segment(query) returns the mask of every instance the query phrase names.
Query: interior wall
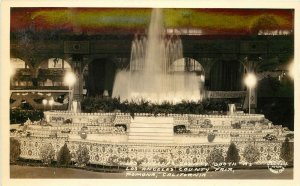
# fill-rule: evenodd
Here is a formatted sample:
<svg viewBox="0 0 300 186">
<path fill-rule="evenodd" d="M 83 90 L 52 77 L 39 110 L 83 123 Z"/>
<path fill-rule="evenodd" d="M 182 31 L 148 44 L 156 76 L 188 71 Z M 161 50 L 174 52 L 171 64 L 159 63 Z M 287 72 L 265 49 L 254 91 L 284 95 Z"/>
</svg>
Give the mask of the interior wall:
<svg viewBox="0 0 300 186">
<path fill-rule="evenodd" d="M 210 84 L 209 86 L 210 90 L 215 91 L 239 91 L 243 90 L 243 79 L 244 69 L 243 65 L 239 62 L 234 60 L 230 61 L 220 60 L 222 61 L 219 61 L 215 62 L 211 69 L 210 74 Z"/>
</svg>

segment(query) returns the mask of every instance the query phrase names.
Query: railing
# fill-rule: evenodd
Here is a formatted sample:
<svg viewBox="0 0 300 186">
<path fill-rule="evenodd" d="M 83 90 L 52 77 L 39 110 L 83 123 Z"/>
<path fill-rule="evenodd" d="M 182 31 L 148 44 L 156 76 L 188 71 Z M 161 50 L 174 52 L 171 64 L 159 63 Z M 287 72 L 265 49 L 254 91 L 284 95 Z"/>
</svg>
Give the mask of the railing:
<svg viewBox="0 0 300 186">
<path fill-rule="evenodd" d="M 41 91 L 45 92 L 49 91 L 62 90 L 67 90 L 68 92 L 68 87 L 66 86 L 11 86 L 10 89 L 13 93 L 14 90 L 15 92 L 20 91 L 24 92 Z"/>
<path fill-rule="evenodd" d="M 206 94 L 207 98 L 244 98 L 246 96 L 247 92 L 245 91 L 206 91 Z"/>
</svg>

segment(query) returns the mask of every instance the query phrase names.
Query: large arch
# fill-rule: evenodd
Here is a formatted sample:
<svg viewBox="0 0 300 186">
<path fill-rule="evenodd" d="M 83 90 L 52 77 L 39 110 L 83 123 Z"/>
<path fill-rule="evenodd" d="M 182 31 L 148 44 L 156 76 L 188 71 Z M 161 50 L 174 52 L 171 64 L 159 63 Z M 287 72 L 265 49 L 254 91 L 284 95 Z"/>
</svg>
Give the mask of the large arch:
<svg viewBox="0 0 300 186">
<path fill-rule="evenodd" d="M 11 59 L 18 59 L 24 61 L 28 68 L 32 69 L 34 67 L 29 58 L 25 56 L 20 53 L 16 52 L 17 53 L 12 53 L 11 51 L 10 58 Z"/>
<path fill-rule="evenodd" d="M 11 83 L 12 86 L 31 86 L 31 72 L 32 68 L 23 60 L 19 58 L 10 58 Z"/>
<path fill-rule="evenodd" d="M 169 71 L 172 73 L 192 73 L 196 74 L 197 82 L 198 82 L 197 85 L 191 85 L 194 86 L 198 86 L 200 93 L 200 95 L 203 95 L 203 91 L 205 90 L 205 70 L 201 63 L 193 58 L 184 57 L 174 61 L 171 65 Z M 188 84 L 190 83 L 186 82 L 184 83 Z M 187 80 L 189 80 L 188 78 Z"/>
<path fill-rule="evenodd" d="M 16 70 L 23 69 L 29 69 L 30 67 L 25 61 L 19 58 L 10 58 L 10 63 L 12 68 Z"/>
<path fill-rule="evenodd" d="M 184 57 L 179 59 L 178 59 L 171 63 L 169 71 L 172 72 L 194 72 L 198 75 L 204 75 L 205 73 L 205 71 L 203 67 L 200 62 L 192 58 Z"/>
<path fill-rule="evenodd" d="M 65 72 L 66 71 L 71 71 L 71 64 L 70 64 L 62 58 L 51 57 L 47 59 L 42 61 L 41 61 L 37 67 L 38 71 L 37 79 L 39 87 L 40 86 L 63 86 L 64 84 L 63 80 Z"/>
</svg>

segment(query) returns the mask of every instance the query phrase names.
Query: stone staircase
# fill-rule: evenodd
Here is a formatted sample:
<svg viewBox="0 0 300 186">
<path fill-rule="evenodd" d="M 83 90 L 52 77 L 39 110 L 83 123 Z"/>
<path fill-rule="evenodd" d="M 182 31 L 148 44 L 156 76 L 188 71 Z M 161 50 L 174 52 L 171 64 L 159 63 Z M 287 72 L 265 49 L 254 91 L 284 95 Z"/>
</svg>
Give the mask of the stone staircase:
<svg viewBox="0 0 300 186">
<path fill-rule="evenodd" d="M 133 119 L 131 119 L 131 121 L 129 129 L 128 142 L 137 143 L 173 143 L 173 117 L 136 117 Z"/>
</svg>

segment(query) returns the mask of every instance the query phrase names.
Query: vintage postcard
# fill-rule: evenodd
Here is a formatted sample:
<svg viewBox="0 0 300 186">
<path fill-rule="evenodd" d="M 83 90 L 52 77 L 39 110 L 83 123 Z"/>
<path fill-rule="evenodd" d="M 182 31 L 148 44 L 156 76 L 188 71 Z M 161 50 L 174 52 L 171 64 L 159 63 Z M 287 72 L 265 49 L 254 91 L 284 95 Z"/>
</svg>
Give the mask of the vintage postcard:
<svg viewBox="0 0 300 186">
<path fill-rule="evenodd" d="M 299 76 L 299 45 L 298 41 L 299 3 L 291 1 L 284 4 L 278 2 L 253 4 L 249 1 L 230 3 L 223 1 L 218 4 L 211 2 L 179 2 L 169 1 L 120 4 L 100 1 L 53 2 L 47 1 L 3 1 L 1 9 L 1 104 L 1 138 L 2 152 L 1 161 L 4 165 L 1 174 L 3 185 L 63 184 L 71 182 L 76 185 L 115 184 L 167 184 L 254 184 L 270 183 L 274 185 L 297 185 L 297 131 L 297 96 Z"/>
</svg>

